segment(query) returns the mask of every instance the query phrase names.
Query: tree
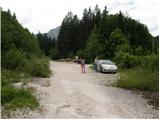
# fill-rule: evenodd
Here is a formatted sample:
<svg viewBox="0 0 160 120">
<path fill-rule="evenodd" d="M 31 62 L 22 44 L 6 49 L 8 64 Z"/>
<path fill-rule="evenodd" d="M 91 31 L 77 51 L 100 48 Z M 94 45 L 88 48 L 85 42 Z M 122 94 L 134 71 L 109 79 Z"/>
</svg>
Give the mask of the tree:
<svg viewBox="0 0 160 120">
<path fill-rule="evenodd" d="M 29 29 L 24 29 L 18 22 L 15 18 L 14 20 L 13 17 L 10 13 L 10 10 L 6 11 L 2 11 L 1 15 L 2 19 L 1 21 L 2 25 L 2 31 L 1 35 L 2 35 L 1 41 L 2 47 L 1 46 L 2 53 L 2 57 L 8 50 L 15 49 L 22 50 L 22 51 L 27 53 L 28 54 L 33 54 L 40 55 L 40 51 L 37 39 L 27 30 Z"/>
<path fill-rule="evenodd" d="M 98 5 L 96 5 L 95 8 L 94 12 L 95 18 L 95 24 L 98 28 L 100 26 L 101 18 L 101 12 L 99 8 L 98 9 Z"/>
<path fill-rule="evenodd" d="M 80 49 L 81 45 L 80 36 L 80 22 L 77 16 L 78 15 L 73 15 L 70 11 L 65 17 L 62 23 L 60 31 L 58 38 L 58 42 L 57 42 L 59 53 L 62 58 L 64 57 L 68 57 L 71 53 L 75 54 L 76 51 Z"/>
<path fill-rule="evenodd" d="M 1 13 L 2 31 L 1 36 L 2 34 L 1 41 L 2 59 L 2 69 L 7 69 L 14 70 L 18 68 L 19 69 L 23 68 L 25 64 L 27 59 L 28 59 L 33 55 L 38 57 L 42 54 L 41 53 L 39 46 L 39 43 L 35 36 L 31 34 L 28 30 L 28 29 L 22 27 L 18 22 L 15 16 L 16 16 L 14 13 L 13 17 L 10 13 L 10 10 L 6 11 L 2 11 Z"/>
<path fill-rule="evenodd" d="M 17 14 L 13 13 L 13 19 L 16 19 L 16 15 Z"/>
<path fill-rule="evenodd" d="M 50 50 L 51 48 L 55 48 L 56 46 L 56 40 L 54 39 L 50 39 L 52 38 L 48 37 L 46 33 L 45 34 L 41 34 L 40 31 L 37 35 L 37 38 L 39 42 L 40 46 L 41 49 L 46 56 L 50 56 Z"/>
<path fill-rule="evenodd" d="M 104 42 L 107 37 L 108 39 L 109 33 L 108 20 L 108 15 L 107 6 L 105 6 L 105 9 L 103 11 L 100 25 L 101 34 L 101 38 Z"/>
<path fill-rule="evenodd" d="M 86 54 L 86 58 L 87 62 L 93 62 L 93 60 L 97 57 L 95 56 L 99 56 L 101 52 L 101 47 L 102 47 L 99 42 L 100 40 L 100 36 L 99 29 L 97 29 L 96 25 L 94 29 L 93 29 L 89 38 L 88 44 L 87 44 L 85 52 Z"/>
<path fill-rule="evenodd" d="M 121 29 L 117 28 L 113 31 L 112 32 L 109 37 L 109 40 L 107 44 L 108 57 L 111 58 L 113 58 L 115 55 L 118 48 L 116 48 L 122 45 L 127 44 L 127 40 L 126 36 L 122 33 Z"/>
</svg>

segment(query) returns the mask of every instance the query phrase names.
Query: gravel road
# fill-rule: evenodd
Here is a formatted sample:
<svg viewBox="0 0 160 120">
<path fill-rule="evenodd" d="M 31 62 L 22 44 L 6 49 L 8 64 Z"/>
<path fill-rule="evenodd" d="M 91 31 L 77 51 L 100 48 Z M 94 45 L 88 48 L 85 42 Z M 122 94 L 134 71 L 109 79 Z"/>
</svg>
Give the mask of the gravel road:
<svg viewBox="0 0 160 120">
<path fill-rule="evenodd" d="M 136 93 L 132 91 L 114 87 L 111 87 L 110 84 L 117 79 L 117 74 L 107 74 L 97 73 L 87 66 L 86 65 L 87 70 L 87 74 L 80 74 L 80 65 L 75 63 L 69 62 L 59 62 L 51 61 L 50 64 L 51 70 L 53 71 L 53 75 L 49 78 L 44 79 L 34 79 L 30 85 L 36 88 L 38 97 L 40 101 L 41 107 L 38 111 L 30 112 L 26 116 L 22 115 L 18 115 L 17 118 L 43 118 L 41 119 L 48 118 L 105 118 L 158 118 L 159 111 L 155 109 L 151 106 L 147 104 L 147 100 L 143 98 L 140 94 L 136 94 Z"/>
</svg>

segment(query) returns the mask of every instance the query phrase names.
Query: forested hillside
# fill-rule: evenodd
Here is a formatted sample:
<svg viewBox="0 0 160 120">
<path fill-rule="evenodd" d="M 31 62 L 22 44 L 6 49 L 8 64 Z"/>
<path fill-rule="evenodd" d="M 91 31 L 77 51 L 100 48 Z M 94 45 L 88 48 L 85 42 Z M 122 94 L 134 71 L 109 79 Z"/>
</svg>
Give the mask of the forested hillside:
<svg viewBox="0 0 160 120">
<path fill-rule="evenodd" d="M 115 15 L 109 14 L 109 13 L 106 6 L 102 12 L 98 7 L 98 5 L 96 5 L 95 9 L 91 11 L 91 8 L 87 9 L 85 8 L 83 12 L 83 16 L 80 20 L 77 15 L 73 15 L 70 11 L 65 17 L 62 23 L 59 36 L 58 37 L 58 42 L 57 44 L 60 58 L 64 58 L 68 57 L 82 53 L 87 57 L 90 55 L 90 58 L 87 58 L 87 60 L 87 61 L 92 62 L 94 57 L 98 56 L 101 58 L 108 58 L 113 59 L 118 51 L 123 50 L 121 51 L 126 51 L 134 55 L 146 55 L 157 51 L 152 49 L 153 48 L 154 40 L 152 36 L 149 32 L 147 26 L 133 19 L 127 15 L 123 14 L 121 11 Z M 94 49 L 94 54 L 93 52 Z"/>
<path fill-rule="evenodd" d="M 21 88 L 15 88 L 13 84 L 18 82 L 20 83 L 24 83 L 21 85 L 25 85 L 25 83 L 29 81 L 29 77 L 35 76 L 42 77 L 49 77 L 50 73 L 49 64 L 48 59 L 47 59 L 43 56 L 39 46 L 39 42 L 35 37 L 34 35 L 30 33 L 27 29 L 22 27 L 17 20 L 15 14 L 11 14 L 10 10 L 6 11 L 1 10 L 1 22 L 2 26 L 1 41 L 1 50 L 2 52 L 1 57 L 2 63 L 1 61 L 2 81 L 1 98 L 2 106 L 7 109 L 14 109 L 18 107 L 25 107 L 34 108 L 39 106 L 39 104 L 35 97 L 30 89 Z"/>
</svg>

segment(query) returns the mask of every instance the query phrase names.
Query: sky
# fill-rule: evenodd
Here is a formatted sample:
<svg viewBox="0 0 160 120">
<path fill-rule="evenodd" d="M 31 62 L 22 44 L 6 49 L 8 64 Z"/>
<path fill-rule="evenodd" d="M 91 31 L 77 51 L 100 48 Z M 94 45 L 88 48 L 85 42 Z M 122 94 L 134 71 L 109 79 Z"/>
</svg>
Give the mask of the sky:
<svg viewBox="0 0 160 120">
<path fill-rule="evenodd" d="M 153 36 L 155 36 L 159 34 L 158 27 L 158 0 L 0 0 L 0 6 L 3 10 L 7 10 L 10 9 L 11 13 L 15 12 L 18 20 L 23 26 L 24 27 L 28 28 L 31 32 L 35 33 L 35 34 L 39 32 L 44 33 L 48 32 L 49 30 L 61 25 L 63 19 L 67 13 L 67 12 L 72 11 L 73 14 L 77 14 L 80 19 L 81 19 L 84 8 L 88 8 L 91 7 L 93 11 L 96 4 L 98 5 L 102 12 L 104 8 L 104 6 L 107 6 L 109 13 L 110 14 L 114 14 L 120 11 L 121 10 L 125 15 L 126 13 L 131 17 L 139 21 L 147 26 L 150 32 Z"/>
</svg>

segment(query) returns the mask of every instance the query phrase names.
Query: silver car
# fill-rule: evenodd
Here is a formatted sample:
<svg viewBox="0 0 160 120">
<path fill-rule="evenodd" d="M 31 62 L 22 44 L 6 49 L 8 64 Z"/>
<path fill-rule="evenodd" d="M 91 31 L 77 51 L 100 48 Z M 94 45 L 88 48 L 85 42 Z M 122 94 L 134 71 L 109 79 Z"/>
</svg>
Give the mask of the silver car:
<svg viewBox="0 0 160 120">
<path fill-rule="evenodd" d="M 109 72 L 116 73 L 117 69 L 117 67 L 112 61 L 108 60 L 98 60 L 96 64 L 97 64 L 96 70 L 100 72 Z"/>
</svg>

